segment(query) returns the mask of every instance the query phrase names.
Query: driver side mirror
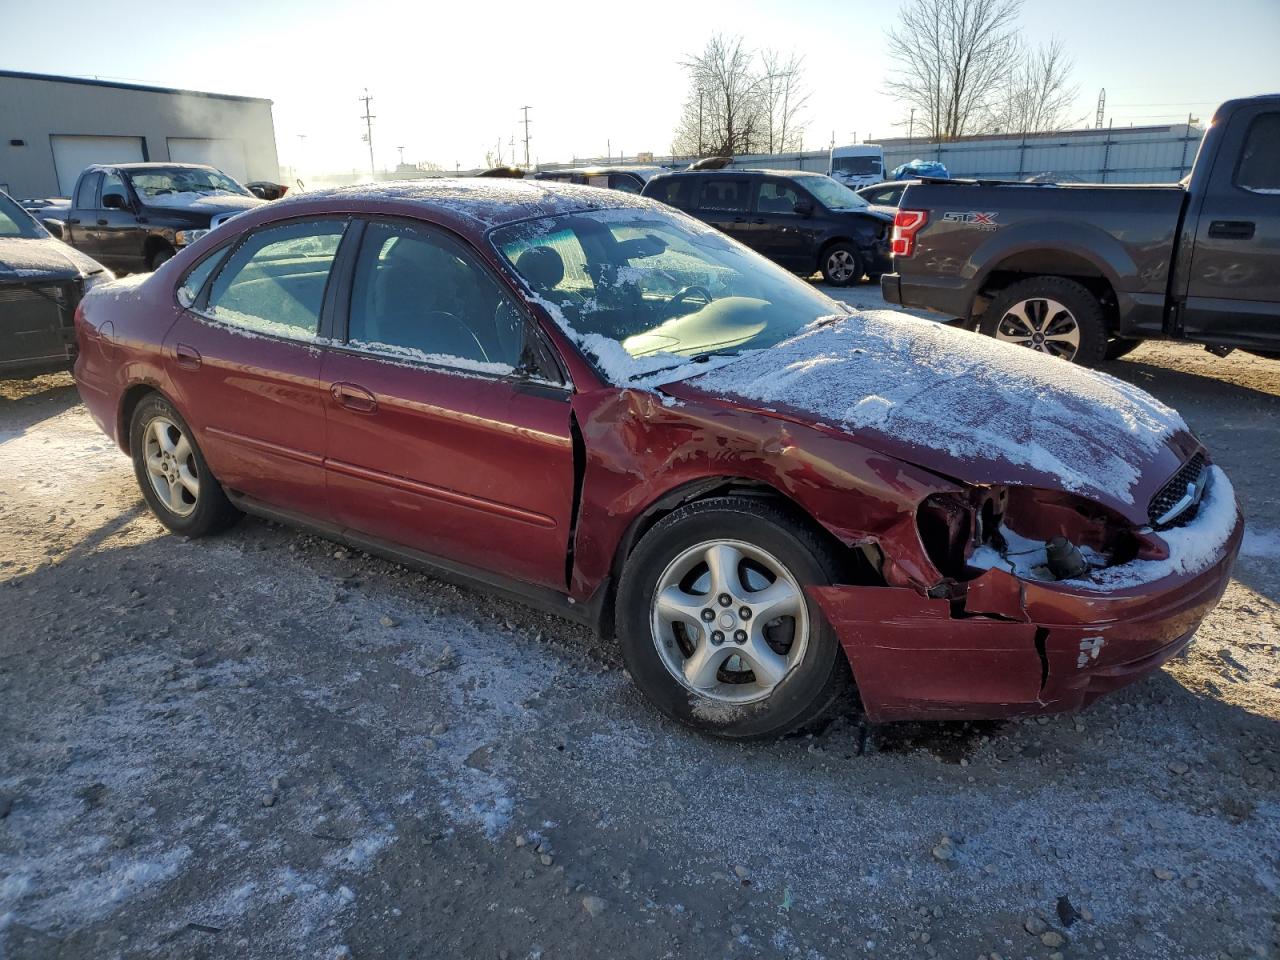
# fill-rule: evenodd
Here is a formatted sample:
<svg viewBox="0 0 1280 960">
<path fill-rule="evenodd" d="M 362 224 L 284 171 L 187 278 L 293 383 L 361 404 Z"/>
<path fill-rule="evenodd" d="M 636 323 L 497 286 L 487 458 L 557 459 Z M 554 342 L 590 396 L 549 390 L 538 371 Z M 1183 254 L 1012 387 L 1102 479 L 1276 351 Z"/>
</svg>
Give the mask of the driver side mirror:
<svg viewBox="0 0 1280 960">
<path fill-rule="evenodd" d="M 814 208 L 812 202 L 806 199 L 801 199 L 796 201 L 793 208 L 795 213 L 805 216 L 812 215 Z"/>
<path fill-rule="evenodd" d="M 103 209 L 113 209 L 124 210 L 128 208 L 126 198 L 121 193 L 109 193 L 103 195 L 102 200 Z"/>
</svg>

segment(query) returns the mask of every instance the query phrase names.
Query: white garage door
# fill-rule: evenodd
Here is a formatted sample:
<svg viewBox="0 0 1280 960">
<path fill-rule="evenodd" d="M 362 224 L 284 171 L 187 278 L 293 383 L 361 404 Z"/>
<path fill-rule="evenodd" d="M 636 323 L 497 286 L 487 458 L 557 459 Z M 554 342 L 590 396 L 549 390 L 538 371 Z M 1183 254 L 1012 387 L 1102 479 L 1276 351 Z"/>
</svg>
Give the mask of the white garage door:
<svg viewBox="0 0 1280 960">
<path fill-rule="evenodd" d="M 60 195 L 70 197 L 81 172 L 88 165 L 136 162 L 145 160 L 142 137 L 111 136 L 52 135 L 51 140 Z"/>
<path fill-rule="evenodd" d="M 170 161 L 207 164 L 220 170 L 239 182 L 244 183 L 248 178 L 244 146 L 242 141 L 233 139 L 167 138 Z"/>
</svg>

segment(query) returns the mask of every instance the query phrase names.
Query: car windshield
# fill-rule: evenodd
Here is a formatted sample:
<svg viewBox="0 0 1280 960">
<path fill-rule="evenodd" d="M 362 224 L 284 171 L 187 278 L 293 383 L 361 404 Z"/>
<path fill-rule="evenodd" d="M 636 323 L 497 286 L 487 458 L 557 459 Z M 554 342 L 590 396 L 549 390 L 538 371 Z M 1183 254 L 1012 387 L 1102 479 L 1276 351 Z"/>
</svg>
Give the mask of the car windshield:
<svg viewBox="0 0 1280 960">
<path fill-rule="evenodd" d="M 833 210 L 861 210 L 869 208 L 869 204 L 852 190 L 827 176 L 812 176 L 799 179 L 800 184 L 811 193 L 826 207 Z"/>
<path fill-rule="evenodd" d="M 681 215 L 646 209 L 619 209 L 584 212 L 518 223 L 494 230 L 491 238 L 501 254 L 568 333 L 593 355 L 610 380 L 620 382 L 714 356 L 728 356 L 777 344 L 822 317 L 846 312 L 841 306 L 805 282 L 707 226 Z"/>
<path fill-rule="evenodd" d="M 878 157 L 870 156 L 833 157 L 831 164 L 833 171 L 854 175 L 866 175 L 879 174 L 881 170 L 881 162 Z"/>
<path fill-rule="evenodd" d="M 190 168 L 176 167 L 131 171 L 129 177 L 135 190 L 143 201 L 154 199 L 161 200 L 183 194 L 194 194 L 207 196 L 222 193 L 246 196 L 253 196 L 250 192 L 231 178 L 217 170 L 209 168 Z"/>
<path fill-rule="evenodd" d="M 0 237 L 7 238 L 39 238 L 47 235 L 43 228 L 15 201 L 5 194 L 0 193 Z"/>
</svg>

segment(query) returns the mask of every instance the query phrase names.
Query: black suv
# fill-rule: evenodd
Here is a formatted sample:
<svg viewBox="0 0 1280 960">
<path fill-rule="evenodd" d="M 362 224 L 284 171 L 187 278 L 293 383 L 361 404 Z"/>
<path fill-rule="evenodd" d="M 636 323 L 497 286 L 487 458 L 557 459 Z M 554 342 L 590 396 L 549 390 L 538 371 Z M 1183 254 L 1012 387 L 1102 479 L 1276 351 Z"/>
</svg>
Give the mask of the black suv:
<svg viewBox="0 0 1280 960">
<path fill-rule="evenodd" d="M 723 169 L 662 174 L 650 179 L 641 193 L 694 215 L 792 271 L 807 276 L 819 269 L 827 283 L 843 287 L 867 276 L 874 280 L 890 269 L 888 236 L 893 218 L 875 211 L 851 190 L 824 174 L 784 171 Z"/>
</svg>

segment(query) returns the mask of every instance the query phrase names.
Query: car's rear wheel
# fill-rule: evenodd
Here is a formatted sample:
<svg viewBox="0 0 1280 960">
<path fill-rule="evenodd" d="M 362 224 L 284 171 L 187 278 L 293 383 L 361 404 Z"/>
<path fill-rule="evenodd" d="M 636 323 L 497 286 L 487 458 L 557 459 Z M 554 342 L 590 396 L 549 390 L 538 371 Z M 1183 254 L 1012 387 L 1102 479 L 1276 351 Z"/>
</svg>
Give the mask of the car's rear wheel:
<svg viewBox="0 0 1280 960">
<path fill-rule="evenodd" d="M 822 538 L 782 509 L 756 499 L 725 497 L 691 503 L 670 514 L 647 532 L 628 559 L 620 585 L 616 610 L 617 629 L 628 670 L 644 694 L 668 716 L 704 731 L 733 739 L 776 736 L 807 725 L 824 715 L 849 688 L 849 671 L 833 631 L 804 587 L 833 583 L 837 563 Z"/>
<path fill-rule="evenodd" d="M 852 245 L 845 243 L 836 243 L 825 249 L 821 255 L 820 268 L 825 281 L 833 286 L 847 286 L 856 282 L 863 276 L 864 268 L 858 252 Z"/>
<path fill-rule="evenodd" d="M 1109 337 L 1101 304 L 1087 288 L 1072 280 L 1060 277 L 1036 277 L 1013 284 L 997 294 L 982 316 L 979 326 L 981 332 L 996 339 L 1022 346 L 1085 366 L 1094 366 L 1104 359 Z"/>
<path fill-rule="evenodd" d="M 151 394 L 139 403 L 132 416 L 130 432 L 130 449 L 138 482 L 146 501 L 159 520 L 174 533 L 196 538 L 231 526 L 239 516 L 208 467 L 189 427 L 169 402 L 158 394 Z"/>
</svg>

